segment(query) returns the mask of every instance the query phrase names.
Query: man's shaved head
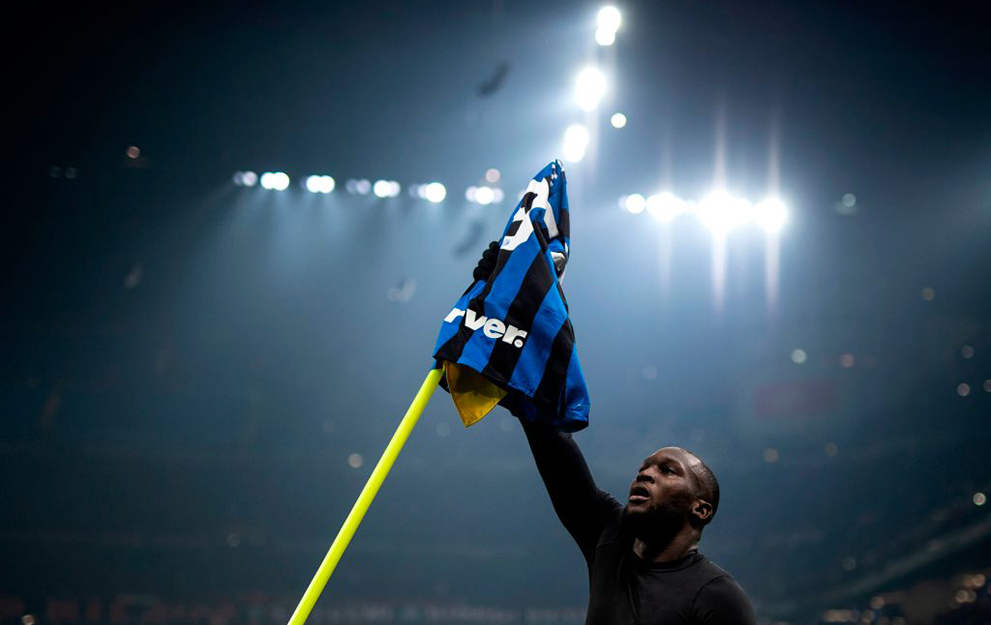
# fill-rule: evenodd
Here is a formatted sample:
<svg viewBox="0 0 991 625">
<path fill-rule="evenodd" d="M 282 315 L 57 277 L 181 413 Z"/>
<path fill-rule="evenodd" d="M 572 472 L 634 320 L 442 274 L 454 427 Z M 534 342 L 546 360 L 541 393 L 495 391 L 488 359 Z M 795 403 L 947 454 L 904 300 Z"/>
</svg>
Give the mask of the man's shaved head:
<svg viewBox="0 0 991 625">
<path fill-rule="evenodd" d="M 716 514 L 718 508 L 720 495 L 720 489 L 718 481 L 714 473 L 697 455 L 690 451 L 684 450 L 699 462 L 693 463 L 691 467 L 698 481 L 698 497 L 710 503 L 712 507 L 712 513 L 703 525 L 708 524 Z"/>
<path fill-rule="evenodd" d="M 719 500 L 719 485 L 714 473 L 696 454 L 679 447 L 665 447 L 656 451 L 643 462 L 631 487 L 630 499 L 625 509 L 632 518 L 642 519 L 653 518 L 653 523 L 666 524 L 689 523 L 700 531 L 710 522 L 716 511 Z"/>
</svg>

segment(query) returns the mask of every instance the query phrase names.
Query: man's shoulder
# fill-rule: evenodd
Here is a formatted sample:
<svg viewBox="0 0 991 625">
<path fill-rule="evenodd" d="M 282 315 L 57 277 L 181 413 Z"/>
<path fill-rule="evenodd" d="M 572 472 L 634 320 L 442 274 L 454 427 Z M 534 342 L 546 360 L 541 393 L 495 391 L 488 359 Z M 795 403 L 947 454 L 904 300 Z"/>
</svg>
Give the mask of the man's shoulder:
<svg viewBox="0 0 991 625">
<path fill-rule="evenodd" d="M 733 578 L 731 574 L 702 553 L 699 553 L 699 559 L 695 566 L 710 580 L 721 577 Z"/>
<path fill-rule="evenodd" d="M 742 588 L 733 576 L 726 570 L 707 557 L 699 553 L 700 558 L 694 567 L 697 576 L 700 582 L 700 590 L 707 590 L 711 592 L 734 592 L 737 590 L 743 592 Z"/>
<path fill-rule="evenodd" d="M 753 607 L 746 593 L 733 576 L 724 569 L 704 556 L 697 566 L 703 580 L 695 597 L 694 608 L 699 614 L 700 622 L 754 623 Z"/>
</svg>

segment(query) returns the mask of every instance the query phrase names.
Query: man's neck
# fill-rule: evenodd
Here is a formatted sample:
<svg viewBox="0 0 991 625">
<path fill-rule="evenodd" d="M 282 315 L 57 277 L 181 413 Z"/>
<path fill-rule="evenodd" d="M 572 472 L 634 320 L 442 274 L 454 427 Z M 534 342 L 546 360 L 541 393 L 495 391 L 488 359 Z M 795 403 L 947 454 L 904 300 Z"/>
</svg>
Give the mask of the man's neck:
<svg viewBox="0 0 991 625">
<path fill-rule="evenodd" d="M 696 529 L 686 526 L 673 535 L 669 535 L 665 537 L 649 537 L 645 540 L 639 536 L 635 538 L 633 546 L 634 553 L 643 561 L 654 563 L 661 563 L 676 560 L 692 552 L 696 552 L 699 538 L 699 533 Z"/>
</svg>

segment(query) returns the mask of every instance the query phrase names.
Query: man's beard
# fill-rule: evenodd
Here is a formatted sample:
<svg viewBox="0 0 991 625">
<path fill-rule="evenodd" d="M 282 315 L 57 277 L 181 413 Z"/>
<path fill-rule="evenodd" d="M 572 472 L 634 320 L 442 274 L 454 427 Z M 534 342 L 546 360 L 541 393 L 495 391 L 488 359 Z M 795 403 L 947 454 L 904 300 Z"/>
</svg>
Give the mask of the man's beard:
<svg viewBox="0 0 991 625">
<path fill-rule="evenodd" d="M 638 537 L 642 539 L 658 538 L 674 534 L 682 528 L 685 522 L 686 514 L 675 502 L 669 502 L 656 507 L 642 508 L 631 508 L 628 504 L 624 510 L 624 516 L 630 530 Z"/>
</svg>

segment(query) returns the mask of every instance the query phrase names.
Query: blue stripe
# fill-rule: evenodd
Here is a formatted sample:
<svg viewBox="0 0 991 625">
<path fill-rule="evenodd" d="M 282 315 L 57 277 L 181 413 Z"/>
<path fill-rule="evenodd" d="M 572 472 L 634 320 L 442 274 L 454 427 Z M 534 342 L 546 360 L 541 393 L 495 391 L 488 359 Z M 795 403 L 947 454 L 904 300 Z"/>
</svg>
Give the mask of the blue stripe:
<svg viewBox="0 0 991 625">
<path fill-rule="evenodd" d="M 489 292 L 483 302 L 484 314 L 487 318 L 504 319 L 510 305 L 523 285 L 522 281 L 540 249 L 539 244 L 533 235 L 522 244 L 512 251 L 504 266 L 496 276 Z M 488 338 L 479 327 L 465 344 L 458 362 L 476 366 L 480 363 L 483 369 L 488 362 L 497 339 Z"/>
<path fill-rule="evenodd" d="M 567 317 L 557 288 L 552 287 L 548 291 L 537 312 L 530 330 L 530 334 L 524 346 L 523 350 L 508 385 L 532 397 L 543 376 L 554 339 Z M 529 340 L 531 336 L 540 337 L 540 340 Z"/>
<path fill-rule="evenodd" d="M 434 350 L 434 354 L 455 335 L 463 321 L 463 317 L 459 317 L 454 322 L 443 322 Z M 476 281 L 462 297 L 458 301 L 453 308 L 465 310 L 468 302 L 479 294 L 485 285 L 485 281 Z M 446 318 L 447 314 L 443 316 Z"/>
<path fill-rule="evenodd" d="M 580 429 L 587 424 L 590 406 L 590 401 L 578 355 L 576 342 L 573 348 L 567 373 L 562 410 L 567 421 L 582 423 L 574 429 Z"/>
</svg>

